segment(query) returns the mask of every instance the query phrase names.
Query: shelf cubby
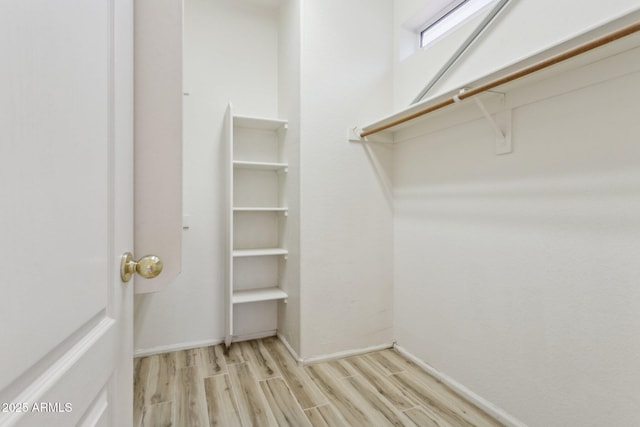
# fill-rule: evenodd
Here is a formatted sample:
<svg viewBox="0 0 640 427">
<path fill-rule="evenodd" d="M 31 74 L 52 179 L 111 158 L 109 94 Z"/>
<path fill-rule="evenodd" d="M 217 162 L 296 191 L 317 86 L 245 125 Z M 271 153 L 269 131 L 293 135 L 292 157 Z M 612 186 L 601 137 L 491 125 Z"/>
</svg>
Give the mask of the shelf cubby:
<svg viewBox="0 0 640 427">
<path fill-rule="evenodd" d="M 288 297 L 286 293 L 278 287 L 271 287 L 269 288 L 255 289 L 234 291 L 232 296 L 233 304 L 241 304 L 246 303 L 268 301 L 279 300 L 283 300 Z"/>
</svg>

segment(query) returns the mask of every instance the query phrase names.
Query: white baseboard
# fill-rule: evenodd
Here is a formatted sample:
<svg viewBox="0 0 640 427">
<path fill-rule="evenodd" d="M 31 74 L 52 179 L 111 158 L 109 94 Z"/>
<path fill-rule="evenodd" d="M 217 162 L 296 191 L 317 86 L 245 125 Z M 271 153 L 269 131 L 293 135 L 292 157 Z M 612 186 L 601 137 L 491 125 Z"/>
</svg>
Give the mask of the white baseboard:
<svg viewBox="0 0 640 427">
<path fill-rule="evenodd" d="M 278 335 L 276 330 L 269 330 L 271 331 L 267 331 L 255 333 L 250 334 L 233 336 L 232 338 L 232 342 L 239 342 L 270 337 Z"/>
<path fill-rule="evenodd" d="M 284 345 L 296 362 L 297 362 L 298 366 L 302 366 L 303 365 L 303 361 L 299 356 L 297 353 L 288 342 L 284 336 L 278 333 L 277 336 L 278 338 Z"/>
<path fill-rule="evenodd" d="M 173 344 L 171 345 L 154 347 L 149 349 L 138 349 L 134 350 L 134 357 L 141 357 L 170 352 L 217 345 L 224 343 L 224 338 L 218 338 L 220 339 L 207 340 Z M 274 336 L 276 336 L 276 330 L 267 331 L 251 334 L 234 336 L 231 342 L 238 342 Z"/>
<path fill-rule="evenodd" d="M 287 349 L 293 358 L 295 359 L 299 366 L 304 366 L 319 363 L 327 362 L 368 353 L 394 347 L 393 343 L 383 344 L 370 347 L 339 352 L 326 355 L 310 357 L 305 359 L 301 358 L 288 342 L 285 337 L 279 334 L 277 336 Z"/>
<path fill-rule="evenodd" d="M 382 344 L 365 348 L 357 349 L 334 353 L 326 355 L 310 357 L 310 358 L 303 359 L 303 365 L 307 365 L 326 362 L 332 361 L 340 359 L 359 355 L 386 349 L 393 347 L 393 343 L 389 343 L 385 344 Z"/>
<path fill-rule="evenodd" d="M 396 343 L 393 349 L 410 360 L 431 375 L 446 385 L 458 394 L 484 411 L 492 417 L 509 427 L 527 427 L 527 425 L 509 414 L 505 411 L 475 393 L 445 374 L 437 370 L 412 354 Z"/>
<path fill-rule="evenodd" d="M 221 339 L 207 340 L 184 343 L 173 344 L 171 345 L 154 347 L 149 349 L 138 349 L 134 350 L 134 357 L 141 357 L 164 353 L 183 350 L 221 344 L 224 343 L 224 339 L 222 337 Z"/>
</svg>

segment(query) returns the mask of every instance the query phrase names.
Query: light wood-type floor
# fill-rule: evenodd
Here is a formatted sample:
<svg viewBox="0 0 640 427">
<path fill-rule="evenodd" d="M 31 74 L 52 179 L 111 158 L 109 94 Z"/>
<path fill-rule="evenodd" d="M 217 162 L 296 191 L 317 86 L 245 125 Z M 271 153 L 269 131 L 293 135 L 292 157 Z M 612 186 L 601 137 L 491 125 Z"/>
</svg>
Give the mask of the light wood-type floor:
<svg viewBox="0 0 640 427">
<path fill-rule="evenodd" d="M 228 355 L 224 355 L 222 345 L 168 353 L 135 359 L 134 372 L 134 426 L 156 427 L 245 426 L 331 426 L 427 426 L 431 427 L 494 426 L 501 425 L 415 365 L 390 349 L 330 362 L 299 367 L 281 342 L 276 337 L 233 344 Z"/>
</svg>

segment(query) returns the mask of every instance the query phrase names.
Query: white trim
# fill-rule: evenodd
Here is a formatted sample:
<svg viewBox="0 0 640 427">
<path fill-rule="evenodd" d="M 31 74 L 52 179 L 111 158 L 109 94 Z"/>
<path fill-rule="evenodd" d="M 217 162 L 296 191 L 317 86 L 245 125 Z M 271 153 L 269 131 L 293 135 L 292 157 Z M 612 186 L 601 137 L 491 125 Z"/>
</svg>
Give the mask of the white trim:
<svg viewBox="0 0 640 427">
<path fill-rule="evenodd" d="M 334 353 L 326 355 L 316 356 L 304 359 L 300 357 L 288 342 L 284 336 L 279 333 L 277 336 L 298 364 L 300 366 L 304 366 L 319 363 L 327 362 L 368 353 L 386 349 L 393 348 L 394 343 L 382 344 L 380 345 Z"/>
<path fill-rule="evenodd" d="M 295 360 L 299 366 L 302 366 L 304 362 L 303 359 L 301 359 L 297 353 L 288 342 L 284 336 L 278 333 L 277 336 L 279 340 L 280 340 L 291 355 Z"/>
<path fill-rule="evenodd" d="M 36 402 L 45 401 L 52 395 L 57 396 L 64 388 L 65 379 L 78 379 L 82 374 L 78 372 L 90 365 L 101 351 L 104 351 L 116 341 L 115 336 L 116 332 L 115 327 L 116 321 L 110 317 L 105 317 L 82 337 L 78 342 L 56 360 L 50 367 L 31 382 L 15 396 L 3 396 L 3 400 L 11 402 L 29 403 L 31 405 Z M 7 412 L 0 414 L 0 426 L 5 427 L 16 425 L 21 420 L 28 416 L 29 412 Z M 105 365 L 99 367 L 95 382 L 102 376 L 106 379 L 111 372 L 105 372 L 104 368 L 109 366 Z M 76 408 L 81 411 L 87 408 Z"/>
<path fill-rule="evenodd" d="M 105 388 L 99 393 L 97 398 L 89 406 L 89 408 L 81 420 L 77 425 L 82 427 L 89 426 L 105 425 L 108 415 L 109 404 L 108 397 L 108 388 Z M 99 423 L 103 421 L 103 425 Z"/>
<path fill-rule="evenodd" d="M 218 339 L 206 340 L 181 343 L 163 346 L 159 346 L 147 349 L 140 349 L 134 350 L 134 357 L 142 357 L 159 354 L 176 351 L 186 350 L 195 348 L 213 346 L 221 344 L 225 342 L 225 338 L 220 338 Z M 276 336 L 276 329 L 262 332 L 244 335 L 232 336 L 232 342 L 238 342 L 269 337 Z"/>
<path fill-rule="evenodd" d="M 419 40 L 419 47 L 423 49 L 427 48 L 460 27 L 465 23 L 485 9 L 485 8 L 496 0 L 458 0 L 450 3 L 447 7 L 430 18 L 421 28 L 418 32 Z M 425 41 L 425 36 L 429 36 L 429 40 Z"/>
<path fill-rule="evenodd" d="M 480 408 L 493 418 L 509 427 L 527 427 L 527 425 L 492 403 L 478 395 L 466 387 L 445 374 L 437 370 L 409 352 L 395 342 L 393 349 L 397 352 L 414 363 L 431 375 L 443 383 L 465 399 Z"/>
<path fill-rule="evenodd" d="M 359 349 L 350 350 L 334 353 L 326 355 L 310 357 L 311 358 L 302 359 L 302 364 L 305 365 L 327 362 L 345 358 L 373 352 L 390 348 L 394 346 L 393 342 L 388 343 Z"/>
<path fill-rule="evenodd" d="M 239 342 L 270 337 L 277 336 L 277 330 L 270 330 L 266 331 L 242 335 L 234 335 L 232 338 L 232 342 Z"/>
<path fill-rule="evenodd" d="M 224 338 L 219 338 L 219 339 L 196 341 L 155 347 L 147 349 L 138 349 L 134 350 L 134 357 L 141 357 L 165 353 L 170 352 L 190 349 L 202 347 L 206 347 L 219 344 L 224 343 Z"/>
<path fill-rule="evenodd" d="M 460 7 L 469 0 L 448 0 L 440 3 L 444 3 L 442 7 L 439 8 L 439 10 L 431 13 L 425 18 L 422 20 L 424 21 L 417 30 L 416 32 L 420 34 L 422 33 L 434 25 L 438 23 L 438 21 L 450 14 L 456 9 Z M 433 2 L 435 7 L 438 3 Z M 424 14 L 424 11 L 421 13 Z"/>
</svg>

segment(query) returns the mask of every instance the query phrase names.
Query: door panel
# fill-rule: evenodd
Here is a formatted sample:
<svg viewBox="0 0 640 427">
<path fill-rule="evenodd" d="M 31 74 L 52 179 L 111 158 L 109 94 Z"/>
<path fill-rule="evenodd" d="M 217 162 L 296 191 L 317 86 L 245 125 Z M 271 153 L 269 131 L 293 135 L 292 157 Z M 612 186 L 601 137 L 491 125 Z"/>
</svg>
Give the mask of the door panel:
<svg viewBox="0 0 640 427">
<path fill-rule="evenodd" d="M 132 285 L 123 285 L 119 279 L 119 254 L 132 248 L 132 2 L 69 0 L 62 2 L 13 0 L 0 3 L 0 54 L 4 65 L 0 69 L 0 185 L 0 268 L 3 302 L 0 321 L 0 403 L 11 405 L 0 409 L 0 425 L 73 425 L 80 421 L 92 423 L 121 420 L 116 425 L 130 425 L 131 392 L 124 378 L 131 378 Z M 103 413 L 95 412 L 99 396 L 104 396 Z"/>
<path fill-rule="evenodd" d="M 107 231 L 107 165 L 108 94 L 109 70 L 107 66 L 108 22 L 105 12 L 78 1 L 78 15 L 86 17 L 74 25 L 68 25 L 64 12 L 52 7 L 43 7 L 43 11 L 23 10 L 32 8 L 14 7 L 2 12 L 3 32 L 8 31 L 13 37 L 2 37 L 2 52 L 13 53 L 8 61 L 3 54 L 3 93 L 9 96 L 0 115 L 0 129 L 10 129 L 13 133 L 5 136 L 0 153 L 0 177 L 3 206 L 0 227 L 3 244 L 0 248 L 2 275 L 11 302 L 2 313 L 10 319 L 22 319 L 22 328 L 0 328 L 0 341 L 19 356 L 0 364 L 0 388 L 4 387 L 21 372 L 44 356 L 106 306 L 108 238 Z M 51 327 L 42 327 L 41 314 L 45 307 L 39 301 L 57 308 L 58 314 L 47 321 Z M 78 58 L 73 64 L 58 55 L 62 48 L 69 57 Z M 83 198 L 90 210 L 77 205 L 77 196 Z M 101 30 L 88 31 L 92 26 Z"/>
<path fill-rule="evenodd" d="M 152 253 L 160 257 L 164 263 L 163 273 L 154 279 L 138 280 L 135 286 L 135 293 L 145 293 L 161 291 L 172 283 L 181 271 L 182 255 L 182 101 L 183 97 L 182 80 L 182 0 L 136 0 L 135 5 L 135 203 L 135 253 L 139 257 Z"/>
</svg>

